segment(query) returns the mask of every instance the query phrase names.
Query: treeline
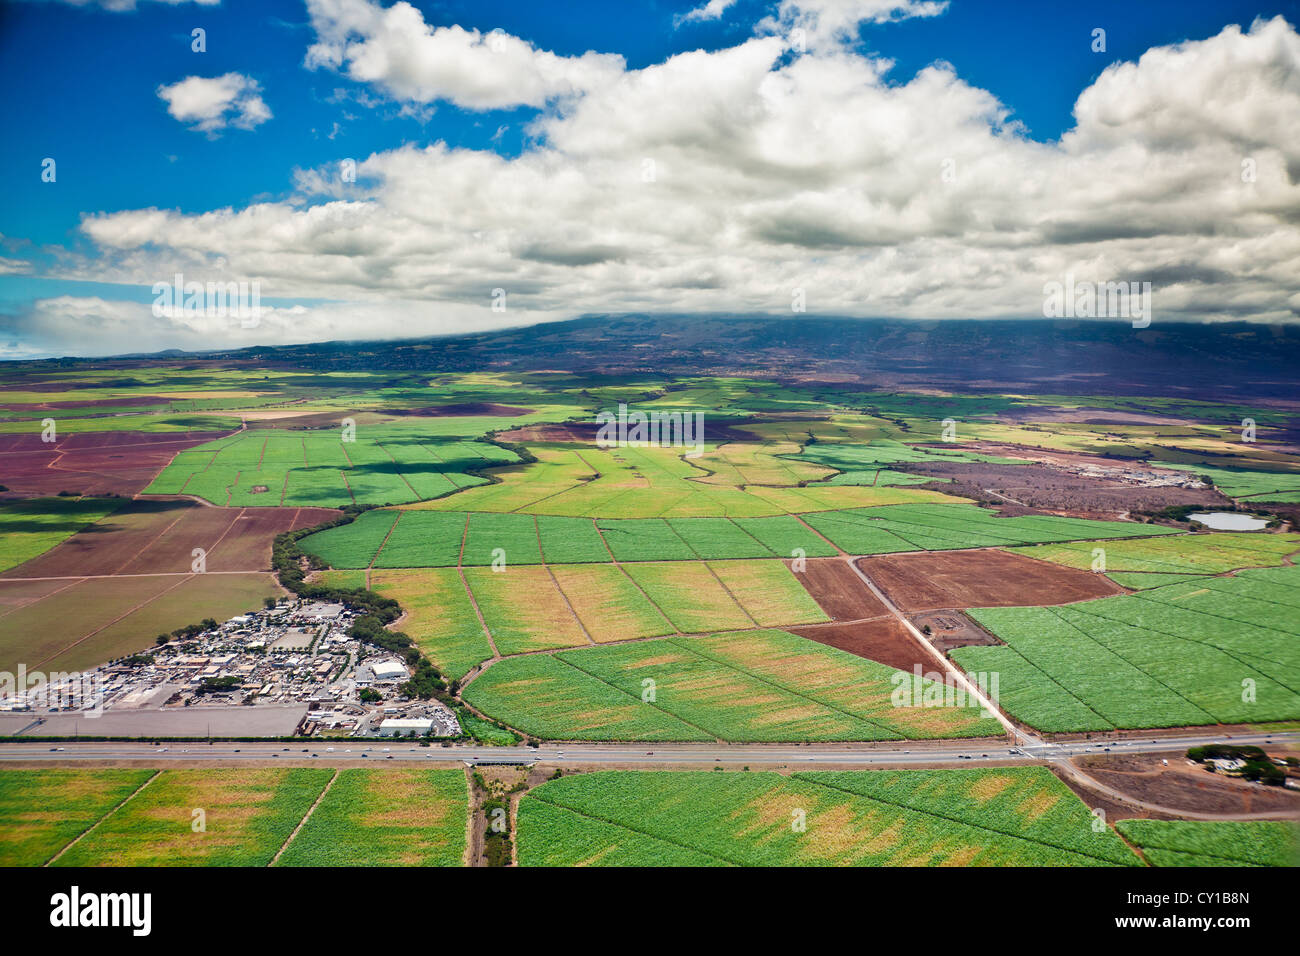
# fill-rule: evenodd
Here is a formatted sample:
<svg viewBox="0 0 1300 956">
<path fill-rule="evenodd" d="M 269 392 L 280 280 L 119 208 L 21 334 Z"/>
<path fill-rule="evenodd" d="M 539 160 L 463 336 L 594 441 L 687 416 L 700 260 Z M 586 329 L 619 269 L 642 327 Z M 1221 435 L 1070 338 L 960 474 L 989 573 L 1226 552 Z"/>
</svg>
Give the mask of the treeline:
<svg viewBox="0 0 1300 956">
<path fill-rule="evenodd" d="M 155 642 L 158 646 L 165 645 L 173 639 L 184 640 L 193 638 L 205 632 L 215 630 L 219 627 L 219 623 L 214 619 L 209 617 L 198 623 L 194 623 L 177 628 L 169 633 L 159 634 Z"/>
<path fill-rule="evenodd" d="M 365 588 L 346 588 L 306 581 L 308 573 L 328 568 L 317 559 L 301 550 L 296 543 L 303 537 L 354 522 L 358 516 L 374 507 L 365 504 L 344 507 L 341 517 L 322 524 L 280 534 L 273 540 L 272 565 L 282 585 L 302 599 L 345 604 L 359 612 L 348 632 L 349 636 L 400 656 L 412 672 L 412 678 L 399 688 L 405 696 L 424 700 L 436 699 L 454 710 L 458 703 L 454 695 L 458 689 L 454 681 L 449 684 L 435 665 L 425 657 L 410 637 L 403 632 L 390 630 L 386 627 L 401 616 L 402 608 L 398 602 Z"/>
</svg>

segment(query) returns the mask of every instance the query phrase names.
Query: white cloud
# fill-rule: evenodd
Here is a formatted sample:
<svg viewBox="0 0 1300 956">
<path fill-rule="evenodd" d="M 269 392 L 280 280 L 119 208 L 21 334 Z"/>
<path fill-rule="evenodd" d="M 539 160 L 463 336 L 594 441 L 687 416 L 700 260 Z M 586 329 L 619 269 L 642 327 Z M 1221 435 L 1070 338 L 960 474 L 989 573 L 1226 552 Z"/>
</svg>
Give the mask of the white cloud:
<svg viewBox="0 0 1300 956">
<path fill-rule="evenodd" d="M 945 66 L 929 67 L 905 82 L 890 81 L 886 64 L 835 45 L 790 60 L 778 37 L 756 37 L 728 50 L 687 52 L 645 69 L 621 72 L 563 107 L 544 110 L 530 126 L 533 144 L 516 157 L 437 144 L 378 152 L 359 163 L 356 183 L 340 183 L 337 166 L 300 172 L 292 199 L 197 214 L 147 209 L 87 216 L 81 228 L 103 253 L 74 263 L 69 277 L 150 284 L 180 271 L 207 279 L 258 279 L 269 296 L 345 300 L 326 324 L 300 326 L 301 335 L 419 335 L 503 318 L 488 311 L 493 288 L 506 289 L 510 322 L 521 322 L 593 312 L 716 311 L 790 314 L 793 291 L 804 289 L 809 313 L 930 318 L 1041 315 L 1044 283 L 1063 279 L 1153 282 L 1155 320 L 1233 318 L 1295 322 L 1300 313 L 1300 112 L 1300 36 L 1280 18 L 1199 41 L 1150 51 L 1139 62 L 1111 67 L 1077 98 L 1075 127 L 1057 143 L 1035 142 L 1008 118 L 1007 107 Z M 381 326 L 372 318 L 397 301 L 424 304 Z"/>
<path fill-rule="evenodd" d="M 760 30 L 789 36 L 793 30 L 801 30 L 807 46 L 817 46 L 854 39 L 861 23 L 879 24 L 918 17 L 940 16 L 948 8 L 948 0 L 781 0 L 775 15 L 764 20 L 759 26 Z"/>
<path fill-rule="evenodd" d="M 0 356 L 10 359 L 71 355 L 99 356 L 176 349 L 204 351 L 331 340 L 400 338 L 409 335 L 412 322 L 430 334 L 453 332 L 472 322 L 479 328 L 507 327 L 519 323 L 519 318 L 469 307 L 447 309 L 424 302 L 398 300 L 382 303 L 303 305 L 284 307 L 262 306 L 256 323 L 231 316 L 193 314 L 170 309 L 157 313 L 150 304 L 91 296 L 65 295 L 38 300 L 20 314 L 0 314 Z"/>
<path fill-rule="evenodd" d="M 374 84 L 397 100 L 425 104 L 443 100 L 474 110 L 543 105 L 550 100 L 577 94 L 605 83 L 624 69 L 621 56 L 589 52 L 577 57 L 564 57 L 536 48 L 524 40 L 501 31 L 485 33 L 456 26 L 430 27 L 419 10 L 403 0 L 387 8 L 369 0 L 306 0 L 316 41 L 308 51 L 306 63 L 311 68 L 325 67 L 342 71 L 353 80 Z"/>
<path fill-rule="evenodd" d="M 271 112 L 262 98 L 260 85 L 251 78 L 235 71 L 220 76 L 208 78 L 191 76 L 172 84 L 159 86 L 156 93 L 167 105 L 168 112 L 172 117 L 196 130 L 213 134 L 229 126 L 245 129 L 252 129 L 271 118 Z"/>
<path fill-rule="evenodd" d="M 726 11 L 735 4 L 736 0 L 708 0 L 708 2 L 683 14 L 674 17 L 674 26 L 680 26 L 685 23 L 719 20 Z"/>
</svg>

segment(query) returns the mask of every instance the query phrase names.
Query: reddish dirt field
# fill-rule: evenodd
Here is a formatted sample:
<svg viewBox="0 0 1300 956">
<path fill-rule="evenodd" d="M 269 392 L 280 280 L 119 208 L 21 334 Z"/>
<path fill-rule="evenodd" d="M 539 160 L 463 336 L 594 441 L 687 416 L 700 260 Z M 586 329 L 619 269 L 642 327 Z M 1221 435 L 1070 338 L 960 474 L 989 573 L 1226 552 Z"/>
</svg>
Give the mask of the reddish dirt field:
<svg viewBox="0 0 1300 956">
<path fill-rule="evenodd" d="M 935 669 L 936 663 L 907 632 L 902 623 L 892 616 L 885 616 L 871 620 L 852 623 L 810 626 L 788 628 L 794 633 L 811 640 L 846 651 L 858 656 L 909 672 L 919 663 L 926 672 Z"/>
<path fill-rule="evenodd" d="M 924 633 L 926 627 L 931 628 L 927 636 L 931 644 L 944 654 L 956 647 L 979 645 L 990 646 L 1004 643 L 959 611 L 947 609 L 935 612 L 926 612 L 910 616 L 909 619 L 916 628 Z"/>
<path fill-rule="evenodd" d="M 825 613 L 835 620 L 850 621 L 876 617 L 887 614 L 887 610 L 845 562 L 835 558 L 807 559 L 805 571 L 797 575 L 805 588 L 816 601 Z"/>
<path fill-rule="evenodd" d="M 341 512 L 320 508 L 249 508 L 243 510 L 228 527 L 221 541 L 207 555 L 207 568 L 212 571 L 269 569 L 271 544 L 275 536 L 283 532 L 318 524 L 338 517 Z"/>
<path fill-rule="evenodd" d="M 907 612 L 951 608 L 1059 605 L 1122 593 L 1122 589 L 1104 576 L 996 550 L 963 551 L 871 556 L 858 559 L 858 565 L 900 609 Z"/>
<path fill-rule="evenodd" d="M 1278 787 L 1267 787 L 1209 772 L 1199 765 L 1191 765 L 1181 751 L 1163 754 L 1121 755 L 1092 755 L 1076 758 L 1072 762 L 1091 777 L 1132 798 L 1177 810 L 1230 815 L 1245 813 L 1300 813 L 1300 793 Z M 1168 759 L 1167 767 L 1160 762 Z"/>
<path fill-rule="evenodd" d="M 134 495 L 140 493 L 176 453 L 230 433 L 226 432 L 198 433 L 91 432 L 65 436 L 55 443 L 43 443 L 38 434 L 0 435 L 0 483 L 15 493 L 25 495 L 54 495 L 61 491 L 90 495 Z"/>
<path fill-rule="evenodd" d="M 128 501 L 122 509 L 67 539 L 50 551 L 4 574 L 5 579 L 190 572 L 195 548 L 205 549 L 207 571 L 257 571 L 269 569 L 271 541 L 276 534 L 337 517 L 338 512 L 324 508 L 222 508 L 201 506 L 187 499 Z"/>
</svg>

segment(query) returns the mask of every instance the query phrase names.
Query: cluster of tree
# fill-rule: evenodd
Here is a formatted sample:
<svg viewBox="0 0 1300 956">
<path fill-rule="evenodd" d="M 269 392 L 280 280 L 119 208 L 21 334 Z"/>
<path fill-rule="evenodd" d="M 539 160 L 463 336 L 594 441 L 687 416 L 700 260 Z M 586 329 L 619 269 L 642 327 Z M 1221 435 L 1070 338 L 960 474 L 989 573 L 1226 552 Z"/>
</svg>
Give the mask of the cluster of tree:
<svg viewBox="0 0 1300 956">
<path fill-rule="evenodd" d="M 241 685 L 242 679 L 235 676 L 224 676 L 213 678 L 205 678 L 195 689 L 195 693 L 200 696 L 212 693 L 220 693 L 232 691 Z"/>
<path fill-rule="evenodd" d="M 160 646 L 167 644 L 173 639 L 191 639 L 205 632 L 217 629 L 219 625 L 215 619 L 208 617 L 198 623 L 194 623 L 177 628 L 169 633 L 159 634 L 155 643 Z"/>
<path fill-rule="evenodd" d="M 451 699 L 447 692 L 448 686 L 442 678 L 440 671 L 425 658 L 420 657 L 411 679 L 401 686 L 402 693 L 407 697 L 425 699 L 436 697 L 444 703 L 452 703 Z"/>
<path fill-rule="evenodd" d="M 308 572 L 326 568 L 318 560 L 302 551 L 296 543 L 303 537 L 350 523 L 374 506 L 355 505 L 344 508 L 340 518 L 314 526 L 280 534 L 273 540 L 272 565 L 282 586 L 302 599 L 344 604 L 359 612 L 348 631 L 350 637 L 399 655 L 413 672 L 412 678 L 401 686 L 401 692 L 410 698 L 435 699 L 453 709 L 457 709 L 459 685 L 457 681 L 447 682 L 437 667 L 424 656 L 411 638 L 402 632 L 388 630 L 387 626 L 402 615 L 401 604 L 365 588 L 344 588 L 306 581 Z M 501 442 L 494 442 L 519 454 L 531 458 L 526 449 Z"/>
<path fill-rule="evenodd" d="M 1187 752 L 1187 757 L 1196 762 L 1204 762 L 1219 759 L 1244 761 L 1244 765 L 1233 773 L 1247 780 L 1260 782 L 1267 785 L 1283 786 L 1287 776 L 1285 771 L 1274 763 L 1260 747 L 1245 745 L 1215 744 L 1190 748 Z M 1288 760 L 1289 765 L 1297 765 Z"/>
</svg>

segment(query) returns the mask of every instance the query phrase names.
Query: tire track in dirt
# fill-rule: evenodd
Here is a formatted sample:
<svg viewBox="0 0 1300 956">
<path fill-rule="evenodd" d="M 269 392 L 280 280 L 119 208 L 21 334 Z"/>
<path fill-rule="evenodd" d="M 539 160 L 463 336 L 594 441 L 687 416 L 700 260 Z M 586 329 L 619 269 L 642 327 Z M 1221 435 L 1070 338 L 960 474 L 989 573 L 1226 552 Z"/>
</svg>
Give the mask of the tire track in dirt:
<svg viewBox="0 0 1300 956">
<path fill-rule="evenodd" d="M 597 520 L 593 518 L 592 521 L 597 533 L 606 549 L 611 561 L 642 596 L 664 619 L 667 624 L 673 629 L 673 634 L 679 635 L 683 633 L 659 605 L 649 595 L 634 578 L 630 575 L 622 564 L 614 555 L 600 528 Z"/>
<path fill-rule="evenodd" d="M 539 549 L 539 555 L 542 562 L 542 566 L 547 572 L 557 592 L 561 597 L 574 620 L 578 625 L 590 645 L 597 645 L 583 622 L 573 607 L 550 566 L 546 561 L 540 535 L 540 524 L 535 514 L 533 518 Z"/>
<path fill-rule="evenodd" d="M 371 573 L 378 558 L 382 552 L 393 532 L 402 518 L 403 512 L 398 511 L 395 518 L 388 531 L 373 555 L 365 570 L 366 589 L 370 589 L 371 581 Z"/>
<path fill-rule="evenodd" d="M 155 544 L 186 516 L 187 512 L 183 512 L 139 549 L 135 552 L 125 561 L 116 567 L 110 576 L 120 573 L 122 569 L 128 566 L 147 550 Z"/>
<path fill-rule="evenodd" d="M 492 660 L 502 659 L 496 645 L 492 635 L 473 592 L 464 573 L 463 560 L 464 552 L 467 540 L 471 513 L 467 511 L 465 521 L 457 566 L 458 575 L 478 619 L 492 651 Z"/>
<path fill-rule="evenodd" d="M 101 625 L 72 643 L 65 646 L 37 661 L 32 665 L 33 669 L 43 666 L 47 662 L 79 646 L 99 633 L 149 605 L 163 596 L 196 576 L 192 573 L 180 573 L 178 581 L 157 594 L 136 605 L 117 617 Z"/>
<path fill-rule="evenodd" d="M 737 599 L 735 595 L 718 574 L 710 562 L 706 560 L 702 560 L 702 562 L 727 595 L 753 625 L 756 630 L 762 627 L 745 606 Z"/>
</svg>

